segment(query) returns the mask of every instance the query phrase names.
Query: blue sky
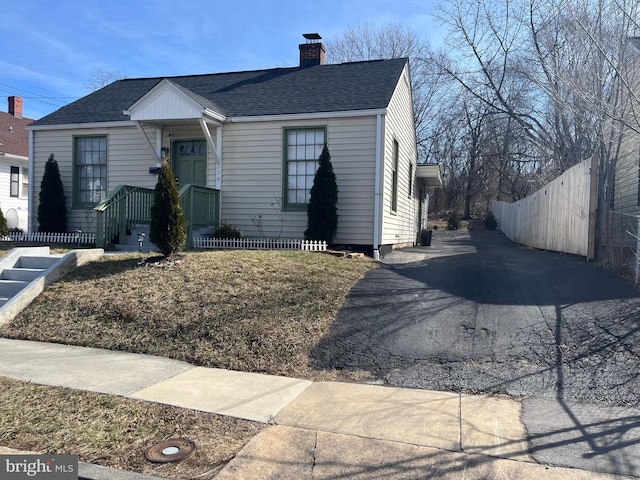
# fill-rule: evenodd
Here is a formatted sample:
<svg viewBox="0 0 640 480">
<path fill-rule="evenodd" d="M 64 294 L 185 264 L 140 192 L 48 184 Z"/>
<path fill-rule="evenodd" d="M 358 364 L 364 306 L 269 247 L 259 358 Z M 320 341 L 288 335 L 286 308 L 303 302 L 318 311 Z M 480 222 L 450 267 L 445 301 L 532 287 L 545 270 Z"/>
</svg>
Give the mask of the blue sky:
<svg viewBox="0 0 640 480">
<path fill-rule="evenodd" d="M 121 71 L 129 78 L 197 74 L 292 66 L 298 65 L 298 44 L 303 42 L 302 33 L 317 32 L 326 40 L 335 39 L 348 28 L 364 22 L 380 25 L 396 22 L 414 30 L 427 40 L 433 41 L 438 37 L 437 25 L 432 18 L 433 0 L 246 0 L 227 1 L 205 0 L 58 0 L 22 0 L 6 5 L 0 18 L 0 112 L 7 109 L 6 96 L 15 95 L 24 97 L 23 116 L 37 119 L 88 93 L 86 84 L 97 69 L 110 72 Z"/>
</svg>

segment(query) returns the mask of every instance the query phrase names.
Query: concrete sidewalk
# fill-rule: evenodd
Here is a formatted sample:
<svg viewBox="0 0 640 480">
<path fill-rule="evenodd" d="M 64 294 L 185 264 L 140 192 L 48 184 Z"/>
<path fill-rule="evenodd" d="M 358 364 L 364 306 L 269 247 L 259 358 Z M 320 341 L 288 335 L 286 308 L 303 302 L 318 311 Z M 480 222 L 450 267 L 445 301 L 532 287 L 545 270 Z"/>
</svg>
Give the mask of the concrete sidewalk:
<svg viewBox="0 0 640 480">
<path fill-rule="evenodd" d="M 629 477 L 537 464 L 530 455 L 529 439 L 521 419 L 522 403 L 511 399 L 337 382 L 319 382 L 193 366 L 183 362 L 150 356 L 46 343 L 0 339 L 0 375 L 19 380 L 110 394 L 231 416 L 273 425 L 256 436 L 215 478 L 220 479 L 305 479 L 368 478 L 413 479 L 431 478 L 552 479 L 608 479 Z M 102 469 L 92 477 L 86 464 L 82 478 L 110 478 Z"/>
</svg>

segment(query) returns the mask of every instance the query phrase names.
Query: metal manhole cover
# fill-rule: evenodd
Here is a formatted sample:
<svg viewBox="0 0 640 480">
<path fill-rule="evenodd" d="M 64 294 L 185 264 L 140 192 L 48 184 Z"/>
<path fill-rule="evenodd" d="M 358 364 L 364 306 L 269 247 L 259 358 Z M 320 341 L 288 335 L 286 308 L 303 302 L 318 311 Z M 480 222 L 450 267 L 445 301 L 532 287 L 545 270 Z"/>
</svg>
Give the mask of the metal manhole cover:
<svg viewBox="0 0 640 480">
<path fill-rule="evenodd" d="M 147 460 L 154 463 L 166 463 L 182 461 L 192 455 L 195 450 L 195 445 L 193 441 L 182 438 L 178 438 L 161 442 L 148 448 L 144 454 Z"/>
</svg>

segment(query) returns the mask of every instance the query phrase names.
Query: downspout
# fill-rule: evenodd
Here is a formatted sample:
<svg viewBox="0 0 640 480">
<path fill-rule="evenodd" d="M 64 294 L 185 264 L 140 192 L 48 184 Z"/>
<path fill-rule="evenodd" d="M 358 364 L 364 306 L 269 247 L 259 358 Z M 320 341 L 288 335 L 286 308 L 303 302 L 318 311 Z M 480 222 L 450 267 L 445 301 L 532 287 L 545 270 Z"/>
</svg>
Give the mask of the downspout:
<svg viewBox="0 0 640 480">
<path fill-rule="evenodd" d="M 223 157 L 222 142 L 222 125 L 216 129 L 216 139 L 218 151 L 217 151 L 216 174 L 216 189 L 222 191 L 222 161 Z"/>
<path fill-rule="evenodd" d="M 29 179 L 28 196 L 29 200 L 28 203 L 28 233 L 31 233 L 35 231 L 35 220 L 33 212 L 35 202 L 34 195 L 34 148 L 34 131 L 29 129 L 29 157 L 28 161 L 29 169 Z"/>
<path fill-rule="evenodd" d="M 383 142 L 383 114 L 378 114 L 376 118 L 376 142 L 375 165 L 374 205 L 373 244 L 373 256 L 375 260 L 380 260 L 380 255 L 379 246 L 380 242 L 381 222 L 381 202 L 382 198 L 381 191 L 381 183 L 383 156 L 383 150 L 382 146 Z"/>
</svg>

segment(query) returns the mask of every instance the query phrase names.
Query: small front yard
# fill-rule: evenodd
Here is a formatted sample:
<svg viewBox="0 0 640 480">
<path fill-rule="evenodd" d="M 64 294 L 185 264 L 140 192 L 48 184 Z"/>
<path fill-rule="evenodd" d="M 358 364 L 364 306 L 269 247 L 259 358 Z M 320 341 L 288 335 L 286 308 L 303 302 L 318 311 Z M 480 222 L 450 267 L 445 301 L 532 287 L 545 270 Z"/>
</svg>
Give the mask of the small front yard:
<svg viewBox="0 0 640 480">
<path fill-rule="evenodd" d="M 343 259 L 328 255 L 295 252 L 232 251 L 210 251 L 182 253 L 179 263 L 165 264 L 146 262 L 143 253 L 112 255 L 77 269 L 49 287 L 12 322 L 0 328 L 0 335 L 5 337 L 71 344 L 164 356 L 204 366 L 288 376 L 314 380 L 357 379 L 357 373 L 348 378 L 341 372 L 313 370 L 308 364 L 310 350 L 325 334 L 350 289 L 376 263 L 366 258 Z M 0 446 L 51 453 L 78 453 L 82 461 L 174 478 L 211 478 L 263 425 L 199 412 L 104 395 L 29 384 L 0 378 Z M 185 436 L 197 442 L 197 454 L 180 464 L 160 466 L 146 462 L 142 456 L 143 449 L 166 438 Z"/>
<path fill-rule="evenodd" d="M 101 260 L 79 268 L 48 288 L 12 322 L 0 329 L 3 337 L 62 343 L 156 355 L 186 361 L 197 365 L 318 380 L 332 378 L 333 372 L 314 371 L 307 365 L 309 351 L 327 330 L 353 284 L 375 264 L 367 258 L 345 259 L 328 255 L 295 252 L 232 251 L 207 251 L 182 254 L 179 263 L 140 266 L 146 257 L 138 253 L 105 256 Z"/>
</svg>

